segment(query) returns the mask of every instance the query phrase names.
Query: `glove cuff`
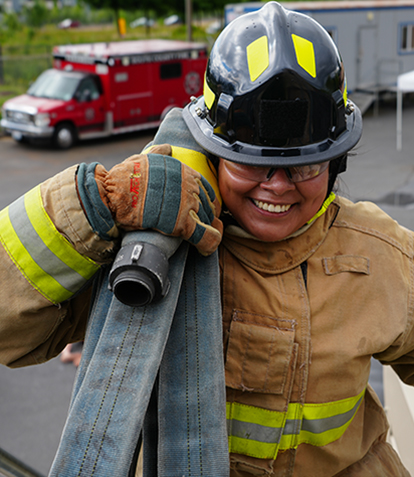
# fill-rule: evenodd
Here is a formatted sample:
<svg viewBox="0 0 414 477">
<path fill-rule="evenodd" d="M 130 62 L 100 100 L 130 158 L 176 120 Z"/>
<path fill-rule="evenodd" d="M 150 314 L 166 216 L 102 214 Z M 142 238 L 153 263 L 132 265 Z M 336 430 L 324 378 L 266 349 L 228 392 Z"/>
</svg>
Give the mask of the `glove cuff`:
<svg viewBox="0 0 414 477">
<path fill-rule="evenodd" d="M 96 167 L 101 165 L 97 162 L 89 164 L 81 163 L 77 172 L 77 181 L 78 193 L 89 222 L 93 230 L 104 240 L 111 241 L 118 235 L 117 229 L 111 213 L 101 197 L 95 174 Z"/>
</svg>

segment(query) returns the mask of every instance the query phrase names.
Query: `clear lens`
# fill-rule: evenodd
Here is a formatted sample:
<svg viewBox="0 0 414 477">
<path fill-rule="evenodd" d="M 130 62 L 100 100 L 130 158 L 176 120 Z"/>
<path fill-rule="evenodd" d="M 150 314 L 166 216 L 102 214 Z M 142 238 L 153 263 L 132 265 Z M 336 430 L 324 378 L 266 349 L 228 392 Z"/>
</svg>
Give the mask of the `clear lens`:
<svg viewBox="0 0 414 477">
<path fill-rule="evenodd" d="M 300 182 L 304 181 L 309 180 L 321 174 L 327 169 L 329 165 L 329 161 L 327 161 L 322 163 L 303 166 L 291 167 L 289 169 L 291 176 L 291 181 L 297 183 L 295 182 Z"/>
<path fill-rule="evenodd" d="M 270 180 L 274 173 L 278 168 L 272 167 L 262 167 L 239 164 L 231 161 L 224 160 L 224 165 L 228 171 L 242 178 L 256 182 L 266 182 Z M 314 178 L 324 172 L 329 167 L 329 161 L 321 163 L 303 166 L 298 166 L 286 168 L 287 177 L 288 177 L 290 181 L 294 183 L 301 182 Z"/>
</svg>

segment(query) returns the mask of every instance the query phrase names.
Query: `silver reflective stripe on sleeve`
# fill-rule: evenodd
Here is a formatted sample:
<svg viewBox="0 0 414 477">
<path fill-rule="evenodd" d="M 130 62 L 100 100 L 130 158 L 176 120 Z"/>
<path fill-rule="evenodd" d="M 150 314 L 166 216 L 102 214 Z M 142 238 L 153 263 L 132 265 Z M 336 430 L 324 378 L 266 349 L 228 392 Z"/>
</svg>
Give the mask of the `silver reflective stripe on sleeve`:
<svg viewBox="0 0 414 477">
<path fill-rule="evenodd" d="M 0 212 L 0 239 L 9 256 L 27 279 L 41 294 L 54 303 L 58 303 L 68 299 L 75 294 L 100 267 L 90 259 L 79 254 L 74 248 L 57 230 L 44 209 L 39 186 L 38 186 Z"/>
</svg>

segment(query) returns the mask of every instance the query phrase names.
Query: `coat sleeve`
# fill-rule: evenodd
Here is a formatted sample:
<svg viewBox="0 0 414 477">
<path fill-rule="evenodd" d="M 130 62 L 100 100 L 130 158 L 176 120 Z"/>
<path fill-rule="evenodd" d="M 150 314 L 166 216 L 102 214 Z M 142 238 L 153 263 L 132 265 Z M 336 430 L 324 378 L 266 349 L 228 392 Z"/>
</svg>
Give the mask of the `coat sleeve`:
<svg viewBox="0 0 414 477">
<path fill-rule="evenodd" d="M 394 370 L 403 382 L 414 387 L 414 324 L 411 317 L 406 330 L 390 348 L 385 351 L 373 356 L 378 359 L 379 359 L 382 364 L 387 365 L 391 365 Z"/>
<path fill-rule="evenodd" d="M 110 239 L 102 239 L 91 227 L 78 196 L 76 184 L 77 166 L 73 166 L 36 187 L 1 211 L 0 216 L 0 363 L 12 367 L 41 363 L 57 355 L 67 343 L 83 340 L 90 301 L 91 285 L 102 265 L 112 260 L 117 244 L 117 228 L 110 231 Z"/>
<path fill-rule="evenodd" d="M 403 382 L 414 387 L 414 233 L 403 228 L 409 238 L 406 243 L 410 244 L 404 249 L 406 253 L 403 260 L 404 266 L 400 268 L 395 264 L 397 273 L 402 269 L 403 271 L 406 294 L 405 306 L 406 306 L 405 326 L 402 328 L 397 324 L 403 320 L 398 320 L 398 316 L 390 316 L 390 322 L 400 332 L 394 342 L 387 348 L 383 351 L 374 355 L 374 358 L 378 359 L 383 365 L 391 365 L 394 370 Z M 390 276 L 387 280 L 393 280 Z"/>
</svg>

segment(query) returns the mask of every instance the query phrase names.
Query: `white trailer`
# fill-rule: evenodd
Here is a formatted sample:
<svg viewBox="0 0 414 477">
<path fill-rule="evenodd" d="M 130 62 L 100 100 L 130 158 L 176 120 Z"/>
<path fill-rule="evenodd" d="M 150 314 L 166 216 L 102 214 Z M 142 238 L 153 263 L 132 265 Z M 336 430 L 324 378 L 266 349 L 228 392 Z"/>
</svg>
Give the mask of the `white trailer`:
<svg viewBox="0 0 414 477">
<path fill-rule="evenodd" d="M 330 34 L 338 46 L 346 69 L 348 90 L 350 93 L 358 91 L 377 92 L 395 89 L 398 75 L 414 70 L 414 0 L 355 0 L 345 1 L 305 1 L 280 2 L 285 8 L 307 14 L 320 23 Z M 264 5 L 259 2 L 248 3 L 228 4 L 225 8 L 225 23 L 227 24 L 242 14 L 256 10 Z"/>
</svg>

